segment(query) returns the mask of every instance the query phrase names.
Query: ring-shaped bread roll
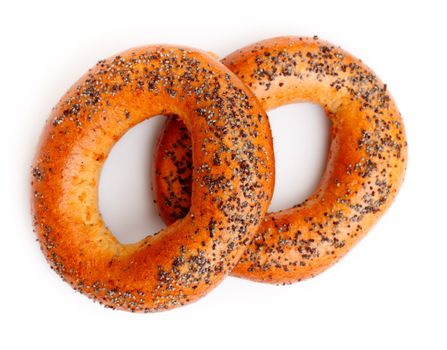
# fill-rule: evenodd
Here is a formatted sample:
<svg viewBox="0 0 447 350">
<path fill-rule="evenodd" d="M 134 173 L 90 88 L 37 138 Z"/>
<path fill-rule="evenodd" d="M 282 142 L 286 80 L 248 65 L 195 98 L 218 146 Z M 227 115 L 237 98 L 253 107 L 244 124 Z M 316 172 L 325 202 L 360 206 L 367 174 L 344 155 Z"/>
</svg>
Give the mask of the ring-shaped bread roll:
<svg viewBox="0 0 447 350">
<path fill-rule="evenodd" d="M 109 307 L 133 311 L 155 311 L 169 309 L 195 300 L 209 291 L 234 267 L 254 234 L 268 207 L 273 189 L 274 175 L 271 135 L 267 118 L 250 91 L 224 66 L 208 54 L 193 49 L 169 46 L 148 46 L 129 50 L 109 59 L 101 61 L 74 85 L 55 107 L 43 133 L 33 166 L 32 178 L 34 224 L 42 249 L 53 269 L 76 289 Z M 187 125 L 193 140 L 192 153 L 194 168 L 191 206 L 189 215 L 158 233 L 134 244 L 121 244 L 106 227 L 99 212 L 97 187 L 101 168 L 112 146 L 128 130 L 139 122 L 159 114 L 176 114 Z"/>
<path fill-rule="evenodd" d="M 285 104 L 299 102 L 312 102 L 321 105 L 332 122 L 329 156 L 325 172 L 316 191 L 306 201 L 286 210 L 268 214 L 251 243 L 233 271 L 233 275 L 253 280 L 275 283 L 288 283 L 314 276 L 332 265 L 347 253 L 370 229 L 390 206 L 400 187 L 404 177 L 407 155 L 407 146 L 404 128 L 399 112 L 387 89 L 374 73 L 358 59 L 329 43 L 314 38 L 283 37 L 262 41 L 236 51 L 222 60 L 250 88 L 267 111 Z M 190 208 L 191 162 L 189 134 L 180 121 L 171 118 L 167 123 L 159 141 L 155 156 L 154 189 L 161 216 L 166 223 L 171 223 L 187 214 Z M 295 162 L 292 155 L 290 161 Z"/>
</svg>

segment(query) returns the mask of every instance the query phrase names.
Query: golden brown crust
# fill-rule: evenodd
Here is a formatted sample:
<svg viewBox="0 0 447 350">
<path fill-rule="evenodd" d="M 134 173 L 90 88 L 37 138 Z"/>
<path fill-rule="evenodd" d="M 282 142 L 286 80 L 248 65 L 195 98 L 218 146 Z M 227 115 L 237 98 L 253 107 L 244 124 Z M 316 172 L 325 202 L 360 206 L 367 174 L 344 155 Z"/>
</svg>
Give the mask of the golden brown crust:
<svg viewBox="0 0 447 350">
<path fill-rule="evenodd" d="M 264 113 L 251 93 L 228 69 L 206 53 L 192 49 L 167 46 L 149 46 L 130 50 L 106 60 L 101 61 L 72 87 L 53 110 L 44 130 L 32 169 L 33 209 L 35 227 L 42 249 L 53 269 L 76 289 L 110 307 L 133 311 L 155 311 L 168 309 L 191 302 L 208 292 L 232 269 L 255 232 L 268 207 L 273 189 L 273 153 L 269 125 Z M 98 209 L 97 186 L 101 168 L 113 144 L 130 128 L 145 119 L 158 114 L 174 114 L 180 116 L 193 136 L 195 180 L 192 186 L 193 199 L 189 215 L 158 233 L 134 244 L 122 245 L 105 226 Z M 217 156 L 222 164 L 216 165 L 213 160 Z"/>
<path fill-rule="evenodd" d="M 254 280 L 275 283 L 288 283 L 314 276 L 327 268 L 344 256 L 369 230 L 391 204 L 401 185 L 405 171 L 407 155 L 407 146 L 404 128 L 399 112 L 386 87 L 371 70 L 351 55 L 329 43 L 313 38 L 281 37 L 260 42 L 236 51 L 221 61 L 241 78 L 254 93 L 265 109 L 269 110 L 284 104 L 303 101 L 318 103 L 323 107 L 332 122 L 331 143 L 328 162 L 324 175 L 315 193 L 304 202 L 289 209 L 267 215 L 258 232 L 233 271 L 233 275 Z M 161 216 L 167 223 L 172 222 L 188 213 L 190 172 L 184 169 L 188 167 L 189 147 L 187 131 L 183 129 L 180 121 L 169 120 L 160 139 L 155 161 L 157 174 L 154 185 Z"/>
</svg>

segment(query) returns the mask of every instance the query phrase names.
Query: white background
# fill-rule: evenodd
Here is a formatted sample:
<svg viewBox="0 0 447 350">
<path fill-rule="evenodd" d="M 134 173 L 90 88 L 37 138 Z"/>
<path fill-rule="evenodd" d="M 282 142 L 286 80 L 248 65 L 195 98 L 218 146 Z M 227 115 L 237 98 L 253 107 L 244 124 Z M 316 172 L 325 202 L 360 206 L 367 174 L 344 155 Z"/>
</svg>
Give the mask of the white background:
<svg viewBox="0 0 447 350">
<path fill-rule="evenodd" d="M 447 349 L 447 241 L 446 214 L 447 88 L 446 9 L 442 7 L 443 1 L 398 2 L 386 1 L 254 1 L 187 1 L 108 1 L 102 4 L 91 1 L 40 1 L 25 3 L 14 1 L 2 2 L 0 10 L 1 43 L 0 50 L 1 145 L 0 198 L 1 215 L 0 290 L 0 349 L 140 348 L 177 349 L 379 349 L 384 348 Z M 374 229 L 340 263 L 314 279 L 284 287 L 259 284 L 229 277 L 210 294 L 193 305 L 159 314 L 135 314 L 105 309 L 72 290 L 46 264 L 32 231 L 29 204 L 29 171 L 36 144 L 45 119 L 62 94 L 96 61 L 133 46 L 157 43 L 183 44 L 212 51 L 222 56 L 257 40 L 280 35 L 315 35 L 339 45 L 363 60 L 386 82 L 403 115 L 409 141 L 409 164 L 405 183 L 395 203 Z M 101 209 L 106 222 L 122 241 L 133 242 L 163 226 L 154 209 L 147 179 L 152 144 L 162 122 L 161 117 L 137 126 L 118 143 L 106 163 L 100 187 Z M 277 184 L 272 209 L 284 208 L 305 198 L 314 188 L 324 167 L 328 138 L 328 123 L 318 107 L 306 104 L 285 107 L 270 113 L 277 158 Z"/>
</svg>

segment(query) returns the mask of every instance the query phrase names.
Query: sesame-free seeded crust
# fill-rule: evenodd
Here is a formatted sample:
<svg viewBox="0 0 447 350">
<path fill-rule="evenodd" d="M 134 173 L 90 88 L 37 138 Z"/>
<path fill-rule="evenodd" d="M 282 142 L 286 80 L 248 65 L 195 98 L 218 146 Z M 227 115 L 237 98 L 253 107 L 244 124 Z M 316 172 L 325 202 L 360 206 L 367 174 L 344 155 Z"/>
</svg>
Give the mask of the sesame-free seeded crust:
<svg viewBox="0 0 447 350">
<path fill-rule="evenodd" d="M 380 218 L 393 201 L 403 181 L 407 158 L 407 144 L 403 123 L 398 110 L 386 87 L 370 69 L 359 60 L 343 50 L 317 38 L 281 37 L 258 42 L 233 53 L 221 60 L 250 88 L 267 111 L 285 104 L 308 101 L 321 105 L 332 122 L 331 131 L 331 143 L 326 170 L 315 193 L 303 202 L 289 209 L 268 214 L 231 274 L 253 280 L 274 283 L 290 283 L 314 276 L 338 261 L 361 239 Z M 191 149 L 188 132 L 180 121 L 169 119 L 160 137 L 155 156 L 154 189 L 161 216 L 166 223 L 171 223 L 187 214 L 190 208 L 191 178 Z"/>
<path fill-rule="evenodd" d="M 270 130 L 267 117 L 261 122 L 258 116 L 265 114 L 251 93 L 227 68 L 207 54 L 193 49 L 162 45 L 136 48 L 99 62 L 66 93 L 54 109 L 46 124 L 32 168 L 32 206 L 35 230 L 42 249 L 52 268 L 77 290 L 109 307 L 138 312 L 161 311 L 189 303 L 210 291 L 236 264 L 246 245 L 252 238 L 269 205 L 274 183 L 274 162 Z M 101 168 L 113 144 L 128 130 L 139 122 L 159 114 L 180 116 L 192 135 L 194 174 L 191 207 L 186 217 L 156 234 L 134 244 L 121 244 L 105 226 L 98 209 L 97 187 Z M 217 166 L 213 160 L 213 154 L 218 154 L 221 164 Z"/>
</svg>

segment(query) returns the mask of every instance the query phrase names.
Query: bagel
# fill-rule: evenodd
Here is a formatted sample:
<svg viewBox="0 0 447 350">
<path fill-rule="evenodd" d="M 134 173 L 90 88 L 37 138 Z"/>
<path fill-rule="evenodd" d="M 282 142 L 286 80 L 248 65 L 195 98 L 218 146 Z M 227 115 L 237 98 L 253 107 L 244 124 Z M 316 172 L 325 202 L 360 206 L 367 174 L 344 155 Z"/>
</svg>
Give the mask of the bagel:
<svg viewBox="0 0 447 350">
<path fill-rule="evenodd" d="M 404 177 L 407 155 L 407 145 L 404 126 L 397 108 L 387 89 L 374 73 L 357 58 L 327 42 L 315 38 L 281 37 L 259 42 L 234 52 L 221 61 L 252 90 L 266 111 L 285 104 L 305 101 L 320 104 L 331 121 L 331 142 L 326 169 L 317 189 L 309 198 L 289 209 L 268 214 L 232 273 L 236 276 L 262 282 L 279 283 L 289 283 L 312 277 L 326 269 L 345 255 L 370 229 L 385 212 L 398 192 Z M 154 191 L 160 214 L 165 223 L 171 223 L 189 213 L 191 186 L 191 149 L 188 132 L 179 120 L 169 119 L 160 137 L 155 155 Z"/>
<path fill-rule="evenodd" d="M 252 94 L 239 79 L 220 63 L 204 52 L 188 48 L 169 46 L 149 46 L 129 50 L 108 59 L 100 61 L 65 94 L 53 110 L 46 124 L 32 168 L 32 207 L 35 228 L 42 250 L 53 269 L 77 290 L 108 307 L 138 312 L 167 310 L 196 300 L 212 289 L 236 264 L 254 234 L 268 207 L 272 195 L 274 179 L 274 159 L 268 119 Z M 192 161 L 195 169 L 191 205 L 188 215 L 165 229 L 134 244 L 121 244 L 105 226 L 98 209 L 97 187 L 101 168 L 113 144 L 128 130 L 139 122 L 159 114 L 176 114 L 187 126 L 193 141 Z"/>
</svg>

